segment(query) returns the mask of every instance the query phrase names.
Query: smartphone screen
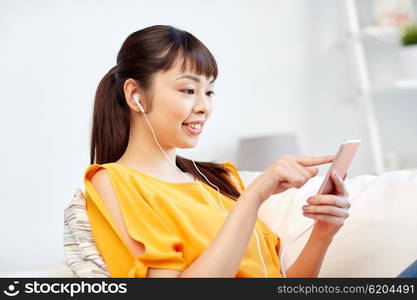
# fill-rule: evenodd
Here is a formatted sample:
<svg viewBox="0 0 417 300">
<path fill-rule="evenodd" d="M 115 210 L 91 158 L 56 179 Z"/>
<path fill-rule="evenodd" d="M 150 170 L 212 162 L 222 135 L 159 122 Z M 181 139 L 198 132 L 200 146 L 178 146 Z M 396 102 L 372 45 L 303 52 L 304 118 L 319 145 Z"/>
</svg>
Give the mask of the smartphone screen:
<svg viewBox="0 0 417 300">
<path fill-rule="evenodd" d="M 358 148 L 361 142 L 360 140 L 345 140 L 341 145 L 322 183 L 317 194 L 335 194 L 336 192 L 331 175 L 334 170 L 339 174 L 342 179 L 345 176 L 349 167 Z"/>
</svg>

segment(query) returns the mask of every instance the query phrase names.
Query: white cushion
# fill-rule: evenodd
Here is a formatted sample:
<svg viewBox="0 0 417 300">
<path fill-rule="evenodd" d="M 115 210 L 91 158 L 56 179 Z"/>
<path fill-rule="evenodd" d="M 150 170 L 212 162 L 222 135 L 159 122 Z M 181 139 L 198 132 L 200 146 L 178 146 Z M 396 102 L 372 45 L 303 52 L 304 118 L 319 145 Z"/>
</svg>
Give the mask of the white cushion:
<svg viewBox="0 0 417 300">
<path fill-rule="evenodd" d="M 319 277 L 394 277 L 417 258 L 417 171 L 393 171 L 384 173 L 380 176 L 362 175 L 346 179 L 345 183 L 349 194 L 349 199 L 351 203 L 350 214 L 344 225 L 335 236 L 328 250 L 322 265 Z M 312 224 L 313 220 L 302 215 L 302 207 L 306 202 L 307 197 L 316 194 L 324 177 L 316 176 L 308 181 L 301 189 L 292 188 L 280 194 L 273 195 L 262 204 L 258 215 L 282 240 L 281 249 Z M 286 269 L 295 261 L 308 239 L 310 230 L 287 249 L 284 259 Z M 246 186 L 262 172 L 239 171 Z"/>
</svg>

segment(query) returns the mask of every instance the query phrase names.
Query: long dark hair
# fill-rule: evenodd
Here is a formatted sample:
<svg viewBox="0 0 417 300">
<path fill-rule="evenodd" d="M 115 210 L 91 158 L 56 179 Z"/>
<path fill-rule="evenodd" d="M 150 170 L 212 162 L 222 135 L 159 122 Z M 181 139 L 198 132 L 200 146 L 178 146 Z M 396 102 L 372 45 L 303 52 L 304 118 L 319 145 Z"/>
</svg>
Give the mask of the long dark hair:
<svg viewBox="0 0 417 300">
<path fill-rule="evenodd" d="M 218 73 L 217 64 L 213 56 L 203 43 L 190 33 L 167 25 L 154 25 L 131 33 L 124 42 L 117 56 L 117 65 L 109 70 L 101 80 L 96 91 L 93 115 L 93 123 L 91 135 L 90 163 L 102 164 L 117 161 L 123 154 L 127 148 L 130 128 L 130 110 L 126 102 L 123 87 L 125 80 L 130 78 L 135 80 L 145 93 L 151 93 L 152 85 L 152 77 L 156 72 L 168 70 L 174 62 L 177 57 L 181 54 L 184 60 L 182 66 L 184 72 L 188 60 L 192 64 L 191 68 L 199 75 L 204 75 L 208 78 L 212 76 L 216 78 Z M 220 192 L 234 199 L 238 198 L 240 194 L 229 178 L 228 170 L 220 164 L 213 162 L 195 162 L 198 168 L 209 180 L 219 188 Z M 176 165 L 184 172 L 189 172 L 201 181 L 205 182 L 210 185 L 205 179 L 195 168 L 192 161 L 176 154 Z M 147 103 L 147 108 L 151 109 L 151 103 Z"/>
</svg>

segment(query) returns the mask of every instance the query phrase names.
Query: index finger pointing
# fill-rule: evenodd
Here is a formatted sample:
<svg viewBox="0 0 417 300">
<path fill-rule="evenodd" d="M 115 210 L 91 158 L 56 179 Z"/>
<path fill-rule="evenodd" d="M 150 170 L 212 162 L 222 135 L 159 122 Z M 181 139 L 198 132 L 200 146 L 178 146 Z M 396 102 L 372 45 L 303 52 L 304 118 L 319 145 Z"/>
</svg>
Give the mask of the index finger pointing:
<svg viewBox="0 0 417 300">
<path fill-rule="evenodd" d="M 297 157 L 296 159 L 301 165 L 306 166 L 312 166 L 319 165 L 332 162 L 335 157 L 335 155 L 328 155 L 330 156 L 316 157 Z"/>
</svg>

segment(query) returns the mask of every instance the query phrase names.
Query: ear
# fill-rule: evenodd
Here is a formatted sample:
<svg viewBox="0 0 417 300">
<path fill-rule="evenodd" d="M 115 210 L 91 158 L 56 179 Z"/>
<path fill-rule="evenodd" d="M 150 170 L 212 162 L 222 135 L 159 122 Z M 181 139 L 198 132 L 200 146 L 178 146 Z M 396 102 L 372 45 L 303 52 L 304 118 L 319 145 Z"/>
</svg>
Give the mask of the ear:
<svg viewBox="0 0 417 300">
<path fill-rule="evenodd" d="M 125 97 L 125 100 L 130 109 L 136 112 L 141 112 L 141 111 L 134 100 L 133 95 L 137 94 L 141 95 L 139 101 L 143 108 L 146 113 L 147 111 L 146 102 L 144 93 L 135 80 L 131 79 L 127 79 L 124 84 L 123 88 Z"/>
</svg>

